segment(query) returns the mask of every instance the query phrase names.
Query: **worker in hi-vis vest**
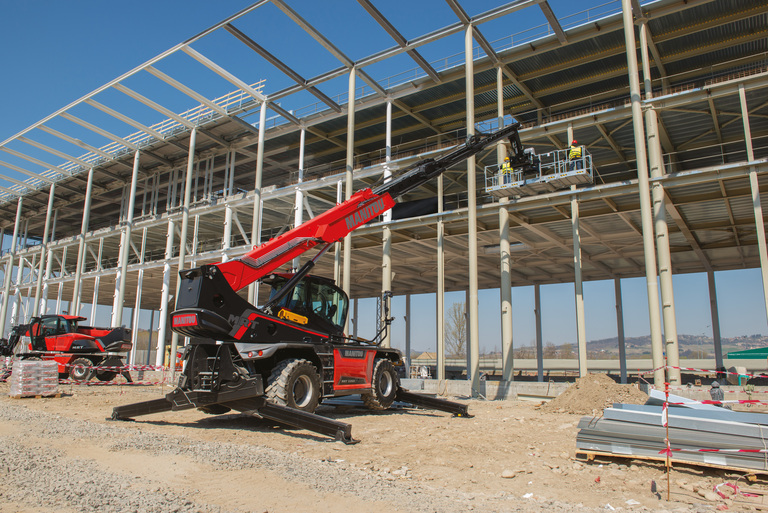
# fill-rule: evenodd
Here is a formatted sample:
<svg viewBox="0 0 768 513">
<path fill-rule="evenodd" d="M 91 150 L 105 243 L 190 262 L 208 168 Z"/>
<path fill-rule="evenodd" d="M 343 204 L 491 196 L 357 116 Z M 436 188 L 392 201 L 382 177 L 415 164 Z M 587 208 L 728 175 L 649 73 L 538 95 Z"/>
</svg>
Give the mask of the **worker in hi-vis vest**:
<svg viewBox="0 0 768 513">
<path fill-rule="evenodd" d="M 511 178 L 512 170 L 509 156 L 506 156 L 503 164 L 500 169 L 501 183 L 503 184 L 507 184 L 511 183 Z"/>
<path fill-rule="evenodd" d="M 569 165 L 569 170 L 579 169 L 583 169 L 582 154 L 582 147 L 578 145 L 577 140 L 573 140 L 570 147 L 568 155 Z"/>
</svg>

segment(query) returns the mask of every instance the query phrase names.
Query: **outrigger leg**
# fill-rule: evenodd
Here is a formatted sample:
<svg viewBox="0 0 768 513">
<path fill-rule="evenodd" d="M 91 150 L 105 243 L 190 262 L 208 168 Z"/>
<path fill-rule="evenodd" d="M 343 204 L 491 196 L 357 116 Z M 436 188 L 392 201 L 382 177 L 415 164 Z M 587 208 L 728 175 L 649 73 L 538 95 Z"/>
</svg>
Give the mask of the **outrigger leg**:
<svg viewBox="0 0 768 513">
<path fill-rule="evenodd" d="M 399 401 L 405 402 L 428 409 L 443 411 L 451 413 L 456 417 L 461 417 L 470 418 L 474 416 L 469 414 L 467 406 L 459 403 L 420 394 L 413 393 L 403 388 L 398 388 L 395 399 Z"/>
<path fill-rule="evenodd" d="M 358 443 L 351 437 L 351 425 L 314 414 L 270 403 L 264 397 L 262 381 L 260 377 L 250 379 L 241 387 L 219 391 L 190 391 L 177 388 L 163 398 L 114 407 L 111 420 L 133 420 L 133 417 L 170 411 L 178 411 L 195 408 L 207 409 L 213 413 L 223 413 L 232 409 L 248 415 L 252 415 L 280 422 L 297 428 L 304 429 L 332 437 L 336 440 L 349 444 Z"/>
</svg>

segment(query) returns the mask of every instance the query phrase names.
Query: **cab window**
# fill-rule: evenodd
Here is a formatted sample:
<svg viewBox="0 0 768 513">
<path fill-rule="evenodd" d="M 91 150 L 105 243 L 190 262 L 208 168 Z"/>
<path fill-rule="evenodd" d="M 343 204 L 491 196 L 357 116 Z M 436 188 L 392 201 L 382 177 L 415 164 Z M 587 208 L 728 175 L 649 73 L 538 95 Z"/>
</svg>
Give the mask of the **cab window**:
<svg viewBox="0 0 768 513">
<path fill-rule="evenodd" d="M 42 331 L 41 335 L 45 337 L 52 336 L 59 334 L 59 327 L 58 323 L 59 319 L 56 317 L 52 317 L 48 318 L 45 318 L 41 320 Z"/>
<path fill-rule="evenodd" d="M 311 310 L 314 314 L 340 329 L 343 329 L 346 317 L 347 301 L 345 296 L 336 288 L 324 283 L 315 282 L 311 282 L 310 285 L 309 297 Z"/>
<path fill-rule="evenodd" d="M 292 312 L 301 313 L 305 313 L 308 311 L 307 302 L 306 286 L 305 282 L 299 282 L 290 294 L 281 299 L 276 305 Z M 270 300 L 284 285 L 288 281 L 284 279 L 280 279 L 280 281 L 276 281 L 273 285 L 270 296 Z"/>
</svg>

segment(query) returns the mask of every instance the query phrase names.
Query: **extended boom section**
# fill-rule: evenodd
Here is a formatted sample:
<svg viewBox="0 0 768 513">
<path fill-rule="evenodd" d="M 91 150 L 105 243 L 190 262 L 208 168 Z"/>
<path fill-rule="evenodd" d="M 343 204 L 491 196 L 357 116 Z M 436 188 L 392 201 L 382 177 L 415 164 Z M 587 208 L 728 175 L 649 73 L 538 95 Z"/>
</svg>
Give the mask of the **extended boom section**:
<svg viewBox="0 0 768 513">
<path fill-rule="evenodd" d="M 460 147 L 436 159 L 425 159 L 412 165 L 396 178 L 373 189 L 367 188 L 359 191 L 349 199 L 306 222 L 255 248 L 245 255 L 217 265 L 235 291 L 239 290 L 260 279 L 287 262 L 319 245 L 337 242 L 356 229 L 393 208 L 398 197 L 438 176 L 451 167 L 464 161 L 490 145 L 507 138 L 515 149 L 520 147 L 518 134 L 519 124 L 515 123 L 489 135 L 473 135 Z"/>
</svg>

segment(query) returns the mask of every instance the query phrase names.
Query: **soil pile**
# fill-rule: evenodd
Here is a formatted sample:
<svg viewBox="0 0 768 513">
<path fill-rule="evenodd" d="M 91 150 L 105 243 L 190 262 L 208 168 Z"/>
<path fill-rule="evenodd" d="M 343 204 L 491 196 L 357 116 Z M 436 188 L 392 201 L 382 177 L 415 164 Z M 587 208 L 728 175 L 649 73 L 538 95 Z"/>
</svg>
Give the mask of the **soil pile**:
<svg viewBox="0 0 768 513">
<path fill-rule="evenodd" d="M 625 384 L 627 385 L 618 384 L 605 374 L 588 374 L 578 380 L 561 394 L 542 408 L 548 411 L 587 415 L 601 413 L 604 408 L 609 407 L 614 403 L 644 404 L 648 397 L 645 393 L 637 389 L 635 385 Z"/>
</svg>

